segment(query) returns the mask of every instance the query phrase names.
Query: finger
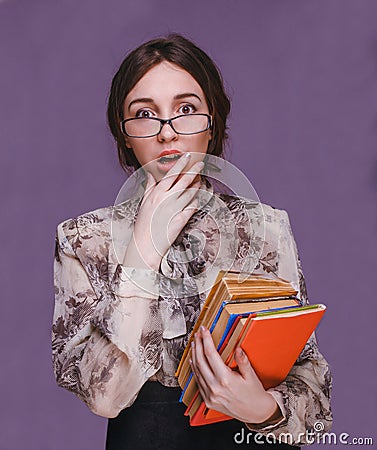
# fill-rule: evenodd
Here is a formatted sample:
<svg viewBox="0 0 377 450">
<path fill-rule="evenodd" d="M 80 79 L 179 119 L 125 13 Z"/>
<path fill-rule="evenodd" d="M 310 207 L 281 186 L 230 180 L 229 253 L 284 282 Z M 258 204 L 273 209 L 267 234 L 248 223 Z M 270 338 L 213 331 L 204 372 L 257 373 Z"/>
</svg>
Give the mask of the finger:
<svg viewBox="0 0 377 450">
<path fill-rule="evenodd" d="M 190 361 L 190 365 L 195 378 L 195 381 L 203 397 L 207 395 L 208 390 L 209 392 L 209 387 L 206 382 L 201 373 L 200 374 L 200 369 L 197 367 L 195 349 L 193 348 L 192 354 L 192 358 Z"/>
<path fill-rule="evenodd" d="M 200 182 L 200 175 L 199 175 L 204 166 L 204 162 L 200 161 L 196 163 L 181 175 L 179 179 L 174 185 L 174 190 L 177 192 L 186 190 L 189 186 L 195 182 L 198 177 L 198 181 Z"/>
<path fill-rule="evenodd" d="M 204 401 L 208 404 L 210 394 L 211 390 L 211 386 L 204 377 L 201 372 L 198 363 L 198 358 L 197 353 L 195 347 L 195 341 L 193 341 L 192 346 L 192 358 L 191 367 L 195 377 L 195 379 L 201 395 Z"/>
<path fill-rule="evenodd" d="M 174 165 L 159 182 L 159 186 L 165 190 L 165 191 L 169 190 L 174 183 L 176 179 L 178 176 L 186 166 L 192 156 L 188 152 L 183 154 Z"/>
<path fill-rule="evenodd" d="M 199 210 L 199 201 L 197 197 L 196 197 L 194 192 L 194 194 L 192 200 L 190 201 L 185 205 L 186 202 L 182 202 L 183 205 L 178 209 L 182 209 L 179 211 L 172 217 L 171 222 L 177 223 L 183 225 L 181 224 L 186 224 L 188 219 L 197 211 Z M 186 221 L 183 220 L 185 217 Z"/>
<path fill-rule="evenodd" d="M 246 380 L 253 380 L 261 384 L 261 383 L 254 370 L 247 356 L 241 347 L 237 347 L 235 351 L 235 361 L 238 367 L 240 375 Z"/>
<path fill-rule="evenodd" d="M 185 210 L 184 208 L 183 213 L 188 214 L 189 214 L 189 217 L 197 211 L 199 210 L 199 201 L 197 197 L 194 197 L 190 203 L 186 205 Z"/>
<path fill-rule="evenodd" d="M 189 187 L 194 184 L 198 182 L 201 184 L 202 182 L 201 178 L 201 174 L 199 173 L 197 173 L 197 174 L 194 178 L 190 185 L 189 186 Z"/>
<path fill-rule="evenodd" d="M 194 338 L 194 345 L 193 347 L 195 355 L 195 359 L 193 360 L 198 371 L 200 376 L 203 378 L 206 385 L 213 385 L 216 380 L 216 378 L 209 365 L 206 356 L 204 352 L 202 340 L 200 332 L 196 332 Z"/>
<path fill-rule="evenodd" d="M 202 336 L 203 348 L 205 356 L 211 371 L 216 374 L 218 378 L 221 378 L 227 376 L 229 370 L 228 369 L 215 347 L 210 332 L 205 327 L 201 327 L 200 331 Z"/>
<path fill-rule="evenodd" d="M 197 198 L 194 198 L 190 203 L 186 205 L 182 211 L 177 214 L 176 215 L 172 221 L 173 222 L 174 220 L 174 225 L 176 225 L 177 223 L 178 229 L 181 225 L 180 231 L 182 227 L 186 225 L 189 220 L 193 215 L 193 214 L 199 210 L 199 203 Z"/>
<path fill-rule="evenodd" d="M 182 190 L 182 194 L 178 196 L 175 201 L 176 206 L 178 210 L 182 210 L 192 201 L 194 197 L 198 194 L 200 186 L 200 182 L 196 182 L 191 186 L 183 191 Z"/>
</svg>

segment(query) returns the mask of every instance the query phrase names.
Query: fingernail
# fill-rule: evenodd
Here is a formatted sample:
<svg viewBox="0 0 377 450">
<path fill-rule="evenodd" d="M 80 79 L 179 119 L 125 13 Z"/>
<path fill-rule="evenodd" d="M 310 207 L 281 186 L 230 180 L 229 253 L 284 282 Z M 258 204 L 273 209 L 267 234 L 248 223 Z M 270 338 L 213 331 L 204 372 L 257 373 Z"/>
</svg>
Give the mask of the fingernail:
<svg viewBox="0 0 377 450">
<path fill-rule="evenodd" d="M 200 329 L 203 333 L 205 330 L 204 326 L 201 325 L 200 328 Z"/>
<path fill-rule="evenodd" d="M 245 357 L 245 354 L 243 350 L 242 349 L 241 347 L 240 352 L 240 357 L 243 358 Z"/>
<path fill-rule="evenodd" d="M 189 158 L 191 157 L 191 154 L 187 152 L 184 154 L 184 157 Z"/>
<path fill-rule="evenodd" d="M 191 343 L 191 347 L 194 348 L 195 347 L 195 343 L 193 340 Z"/>
</svg>

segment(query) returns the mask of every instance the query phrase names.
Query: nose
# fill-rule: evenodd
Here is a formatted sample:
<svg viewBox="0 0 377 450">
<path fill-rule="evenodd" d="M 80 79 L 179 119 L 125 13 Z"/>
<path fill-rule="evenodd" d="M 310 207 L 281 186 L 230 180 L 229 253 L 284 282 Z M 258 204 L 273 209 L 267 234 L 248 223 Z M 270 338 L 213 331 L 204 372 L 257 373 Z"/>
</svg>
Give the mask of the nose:
<svg viewBox="0 0 377 450">
<path fill-rule="evenodd" d="M 162 127 L 161 131 L 160 132 L 157 136 L 159 141 L 168 141 L 176 139 L 178 135 L 177 134 L 169 123 L 165 123 Z"/>
</svg>

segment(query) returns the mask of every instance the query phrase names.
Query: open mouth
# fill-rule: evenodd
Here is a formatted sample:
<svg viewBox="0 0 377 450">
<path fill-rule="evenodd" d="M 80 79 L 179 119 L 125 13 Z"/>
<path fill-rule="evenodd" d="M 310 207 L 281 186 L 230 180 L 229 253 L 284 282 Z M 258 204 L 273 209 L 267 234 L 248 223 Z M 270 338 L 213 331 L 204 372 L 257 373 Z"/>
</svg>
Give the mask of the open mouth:
<svg viewBox="0 0 377 450">
<path fill-rule="evenodd" d="M 177 160 L 183 155 L 179 153 L 175 153 L 173 154 L 162 156 L 162 157 L 158 159 L 158 162 L 163 164 L 172 162 L 173 161 Z"/>
</svg>

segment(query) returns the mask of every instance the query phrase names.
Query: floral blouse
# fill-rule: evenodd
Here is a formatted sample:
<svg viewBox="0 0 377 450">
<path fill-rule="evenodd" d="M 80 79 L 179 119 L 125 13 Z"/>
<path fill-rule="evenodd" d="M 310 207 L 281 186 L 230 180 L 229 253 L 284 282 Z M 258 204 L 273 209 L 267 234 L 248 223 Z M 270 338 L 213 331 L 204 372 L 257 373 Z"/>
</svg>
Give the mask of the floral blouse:
<svg viewBox="0 0 377 450">
<path fill-rule="evenodd" d="M 208 195 L 202 203 L 201 209 L 193 215 L 162 260 L 159 273 L 147 269 L 124 267 L 121 262 L 131 236 L 140 201 L 138 196 L 119 205 L 100 209 L 63 222 L 57 228 L 54 268 L 55 302 L 52 330 L 52 351 L 54 372 L 58 385 L 73 392 L 96 414 L 109 418 L 116 417 L 120 411 L 132 405 L 144 383 L 151 378 L 167 386 L 178 387 L 175 371 L 209 289 L 219 270 L 239 270 L 273 274 L 290 281 L 296 289 L 303 304 L 308 304 L 305 284 L 287 213 L 260 203 L 207 189 Z M 280 407 L 283 417 L 278 423 L 246 426 L 263 434 L 272 433 L 278 436 L 283 433 L 291 433 L 295 445 L 304 444 L 304 431 L 313 431 L 315 422 L 322 421 L 325 432 L 330 430 L 332 419 L 330 399 L 332 377 L 327 362 L 319 351 L 314 332 L 284 382 L 269 390 Z"/>
</svg>

